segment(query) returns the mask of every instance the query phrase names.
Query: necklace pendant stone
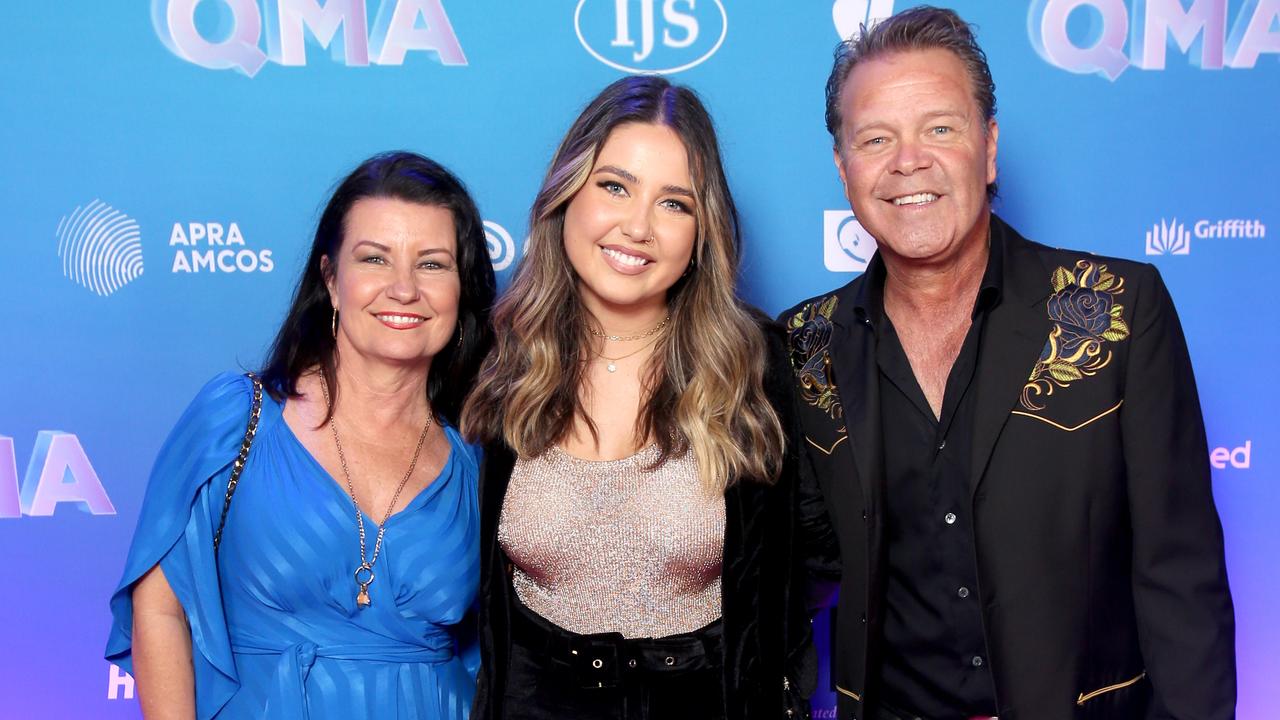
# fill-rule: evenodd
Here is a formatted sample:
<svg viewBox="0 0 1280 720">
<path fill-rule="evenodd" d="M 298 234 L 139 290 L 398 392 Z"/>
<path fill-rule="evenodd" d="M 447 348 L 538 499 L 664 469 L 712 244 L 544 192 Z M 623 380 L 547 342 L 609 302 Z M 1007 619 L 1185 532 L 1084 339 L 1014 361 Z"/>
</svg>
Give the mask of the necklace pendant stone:
<svg viewBox="0 0 1280 720">
<path fill-rule="evenodd" d="M 371 600 L 367 590 L 362 588 L 358 594 L 356 600 L 358 607 L 363 608 L 371 605 Z"/>
<path fill-rule="evenodd" d="M 609 361 L 606 367 L 607 371 L 611 373 L 616 372 L 617 368 L 616 364 L 612 361 Z"/>
</svg>

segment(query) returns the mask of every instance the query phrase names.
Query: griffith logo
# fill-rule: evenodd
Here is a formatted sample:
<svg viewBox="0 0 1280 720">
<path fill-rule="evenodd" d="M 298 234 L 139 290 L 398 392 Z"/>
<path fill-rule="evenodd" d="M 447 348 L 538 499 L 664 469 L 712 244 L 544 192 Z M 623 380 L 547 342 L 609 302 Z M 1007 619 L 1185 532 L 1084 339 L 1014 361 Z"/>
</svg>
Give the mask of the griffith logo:
<svg viewBox="0 0 1280 720">
<path fill-rule="evenodd" d="M 835 0 L 832 9 L 833 21 L 838 34 L 842 40 L 851 40 L 860 35 L 864 27 L 868 30 L 881 21 L 893 15 L 894 0 Z"/>
<path fill-rule="evenodd" d="M 863 227 L 850 210 L 824 210 L 824 264 L 827 270 L 834 272 L 861 272 L 865 270 L 877 248 L 876 240 Z"/>
<path fill-rule="evenodd" d="M 589 54 L 607 66 L 627 73 L 671 74 L 690 69 L 704 62 L 719 50 L 727 34 L 727 13 L 721 0 L 662 0 L 660 14 L 657 0 L 579 0 L 574 15 L 575 28 L 579 41 Z"/>
<path fill-rule="evenodd" d="M 1147 255 L 1187 255 L 1190 251 L 1190 242 L 1191 236 L 1185 225 L 1174 218 L 1171 222 L 1167 222 L 1162 218 L 1160 222 L 1155 224 L 1146 231 L 1145 251 Z"/>
</svg>

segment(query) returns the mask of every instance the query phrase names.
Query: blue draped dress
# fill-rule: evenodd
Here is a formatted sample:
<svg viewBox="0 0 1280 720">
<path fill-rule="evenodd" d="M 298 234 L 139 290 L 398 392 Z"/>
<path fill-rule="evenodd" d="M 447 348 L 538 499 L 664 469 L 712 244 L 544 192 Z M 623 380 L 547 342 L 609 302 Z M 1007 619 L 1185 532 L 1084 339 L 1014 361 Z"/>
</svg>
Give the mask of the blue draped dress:
<svg viewBox="0 0 1280 720">
<path fill-rule="evenodd" d="M 229 475 L 245 431 L 253 387 L 247 377 L 230 373 L 218 376 L 202 389 L 166 441 L 153 470 L 121 583 L 110 601 L 114 620 L 105 657 L 131 672 L 132 588 L 158 562 L 191 624 L 197 718 L 262 718 L 279 720 L 377 718 L 466 719 L 474 692 L 478 651 L 473 615 L 479 578 L 477 458 L 453 428 L 445 427 L 452 452 L 437 478 L 389 521 L 370 592 L 372 605 L 358 609 L 352 573 L 360 562 L 354 506 L 347 493 L 308 452 L 282 419 L 283 405 L 264 395 L 258 432 L 231 507 L 217 558 L 211 546 Z M 367 520 L 369 553 L 377 526 Z"/>
</svg>

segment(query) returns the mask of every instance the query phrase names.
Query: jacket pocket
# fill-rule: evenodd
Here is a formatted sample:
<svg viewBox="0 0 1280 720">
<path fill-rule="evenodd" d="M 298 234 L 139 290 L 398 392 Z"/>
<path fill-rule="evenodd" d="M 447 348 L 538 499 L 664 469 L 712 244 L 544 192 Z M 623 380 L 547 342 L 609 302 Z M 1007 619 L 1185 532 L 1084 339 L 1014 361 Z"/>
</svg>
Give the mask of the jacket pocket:
<svg viewBox="0 0 1280 720">
<path fill-rule="evenodd" d="M 1078 697 L 1076 702 L 1077 706 L 1083 706 L 1088 702 L 1100 696 L 1127 688 L 1136 684 L 1146 678 L 1145 671 L 1140 673 L 1136 676 L 1127 680 L 1103 687 L 1087 692 L 1081 692 Z"/>
</svg>

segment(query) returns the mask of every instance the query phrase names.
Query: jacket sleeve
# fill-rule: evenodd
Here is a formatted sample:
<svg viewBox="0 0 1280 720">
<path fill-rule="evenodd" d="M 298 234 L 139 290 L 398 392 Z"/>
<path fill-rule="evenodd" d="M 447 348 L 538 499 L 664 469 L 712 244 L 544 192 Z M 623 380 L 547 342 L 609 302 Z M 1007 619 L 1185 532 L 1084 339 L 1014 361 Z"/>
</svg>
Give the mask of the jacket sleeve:
<svg viewBox="0 0 1280 720">
<path fill-rule="evenodd" d="M 1164 719 L 1227 720 L 1234 717 L 1236 693 L 1233 608 L 1226 576 L 1222 530 L 1213 499 L 1204 426 L 1187 346 L 1171 298 L 1156 269 L 1147 265 L 1130 299 L 1134 304 L 1121 421 L 1133 541 L 1133 589 L 1143 656 L 1154 691 L 1153 717 Z"/>
</svg>

